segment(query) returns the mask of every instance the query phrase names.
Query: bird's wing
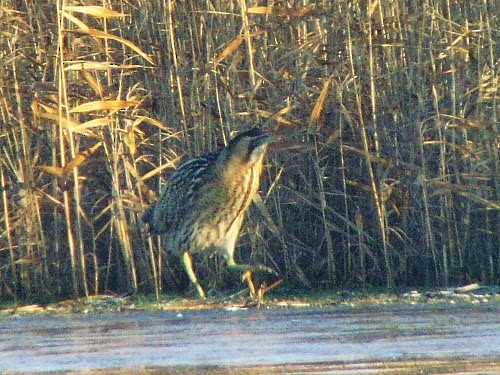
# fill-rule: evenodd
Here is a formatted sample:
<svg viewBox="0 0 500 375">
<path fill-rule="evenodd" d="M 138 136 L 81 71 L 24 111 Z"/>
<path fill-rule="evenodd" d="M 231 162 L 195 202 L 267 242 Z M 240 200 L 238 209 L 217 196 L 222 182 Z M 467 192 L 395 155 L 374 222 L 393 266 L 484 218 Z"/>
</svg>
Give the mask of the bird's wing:
<svg viewBox="0 0 500 375">
<path fill-rule="evenodd" d="M 211 173 L 214 165 L 217 159 L 216 153 L 209 153 L 191 160 L 181 165 L 177 171 L 173 174 L 163 189 L 155 205 L 151 216 L 150 225 L 151 230 L 159 234 L 165 233 L 171 228 L 179 228 L 189 213 L 197 209 L 197 203 L 199 195 L 199 188 L 204 185 L 207 179 L 212 178 Z M 149 214 L 146 210 L 145 216 Z"/>
</svg>

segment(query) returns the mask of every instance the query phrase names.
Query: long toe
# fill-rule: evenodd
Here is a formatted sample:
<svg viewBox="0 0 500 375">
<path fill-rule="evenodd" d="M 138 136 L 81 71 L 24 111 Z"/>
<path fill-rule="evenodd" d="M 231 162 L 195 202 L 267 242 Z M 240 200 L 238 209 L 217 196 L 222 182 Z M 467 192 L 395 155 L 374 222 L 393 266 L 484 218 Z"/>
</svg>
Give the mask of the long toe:
<svg viewBox="0 0 500 375">
<path fill-rule="evenodd" d="M 273 269 L 269 267 L 263 265 L 259 265 L 258 268 L 259 271 L 261 271 L 273 274 L 277 276 L 278 276 L 278 273 Z"/>
</svg>

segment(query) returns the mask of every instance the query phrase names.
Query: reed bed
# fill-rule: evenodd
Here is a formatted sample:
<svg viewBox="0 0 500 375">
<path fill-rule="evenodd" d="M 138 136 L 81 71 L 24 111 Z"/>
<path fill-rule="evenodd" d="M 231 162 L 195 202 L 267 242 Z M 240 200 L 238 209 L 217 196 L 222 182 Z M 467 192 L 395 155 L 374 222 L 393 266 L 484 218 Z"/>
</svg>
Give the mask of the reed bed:
<svg viewBox="0 0 500 375">
<path fill-rule="evenodd" d="M 263 262 L 277 269 L 289 287 L 346 288 L 456 285 L 471 282 L 498 284 L 500 274 L 499 79 L 499 3 L 491 0 L 453 1 L 438 0 L 344 1 L 340 0 L 272 2 L 232 1 L 131 1 L 5 0 L 0 5 L 0 298 L 23 300 L 133 291 L 158 294 L 187 289 L 188 283 L 176 259 L 162 251 L 158 238 L 149 237 L 140 216 L 181 161 L 221 146 L 236 131 L 257 125 L 280 134 L 284 141 L 268 153 L 260 203 L 249 214 L 237 253 L 242 262 Z M 219 258 L 199 259 L 198 271 L 204 281 L 217 289 L 231 287 L 238 279 L 224 272 Z"/>
</svg>

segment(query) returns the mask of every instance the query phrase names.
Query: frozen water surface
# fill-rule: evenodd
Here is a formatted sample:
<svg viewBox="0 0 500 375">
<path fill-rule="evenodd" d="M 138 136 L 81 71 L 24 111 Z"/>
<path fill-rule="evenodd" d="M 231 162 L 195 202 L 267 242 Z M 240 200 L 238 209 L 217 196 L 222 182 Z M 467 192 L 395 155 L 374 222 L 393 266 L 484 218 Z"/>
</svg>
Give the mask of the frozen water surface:
<svg viewBox="0 0 500 375">
<path fill-rule="evenodd" d="M 401 361 L 431 359 L 457 360 L 482 358 L 500 366 L 500 308 L 498 304 L 476 305 L 403 305 L 393 304 L 384 306 L 365 306 L 361 308 L 286 308 L 280 309 L 172 311 L 135 311 L 98 314 L 84 314 L 43 316 L 31 315 L 0 318 L 0 372 L 26 372 L 158 368 L 197 367 L 212 366 L 224 368 L 239 368 L 243 366 L 275 366 L 297 364 L 308 366 L 329 363 L 358 363 L 380 361 Z"/>
</svg>

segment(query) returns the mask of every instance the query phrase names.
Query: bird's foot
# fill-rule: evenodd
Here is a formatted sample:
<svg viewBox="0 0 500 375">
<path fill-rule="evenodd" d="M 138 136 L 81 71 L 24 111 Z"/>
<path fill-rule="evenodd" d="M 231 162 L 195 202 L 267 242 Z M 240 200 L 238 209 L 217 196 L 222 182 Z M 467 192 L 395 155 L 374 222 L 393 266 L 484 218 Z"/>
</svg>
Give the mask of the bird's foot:
<svg viewBox="0 0 500 375">
<path fill-rule="evenodd" d="M 264 301 L 264 295 L 269 291 L 280 285 L 283 281 L 283 279 L 278 280 L 269 286 L 265 283 L 261 284 L 259 288 L 256 289 L 252 280 L 252 275 L 251 271 L 245 271 L 242 275 L 242 281 L 247 283 L 250 294 L 250 297 L 252 301 L 251 303 L 258 308 L 260 308 Z"/>
<path fill-rule="evenodd" d="M 228 269 L 237 271 L 242 272 L 242 281 L 248 285 L 249 292 L 251 299 L 255 302 L 257 302 L 257 306 L 260 306 L 263 301 L 265 290 L 265 284 L 256 289 L 252 279 L 252 273 L 259 272 L 264 272 L 276 275 L 278 275 L 276 271 L 269 267 L 263 265 L 259 265 L 237 264 L 233 261 L 229 260 L 227 264 Z"/>
</svg>

